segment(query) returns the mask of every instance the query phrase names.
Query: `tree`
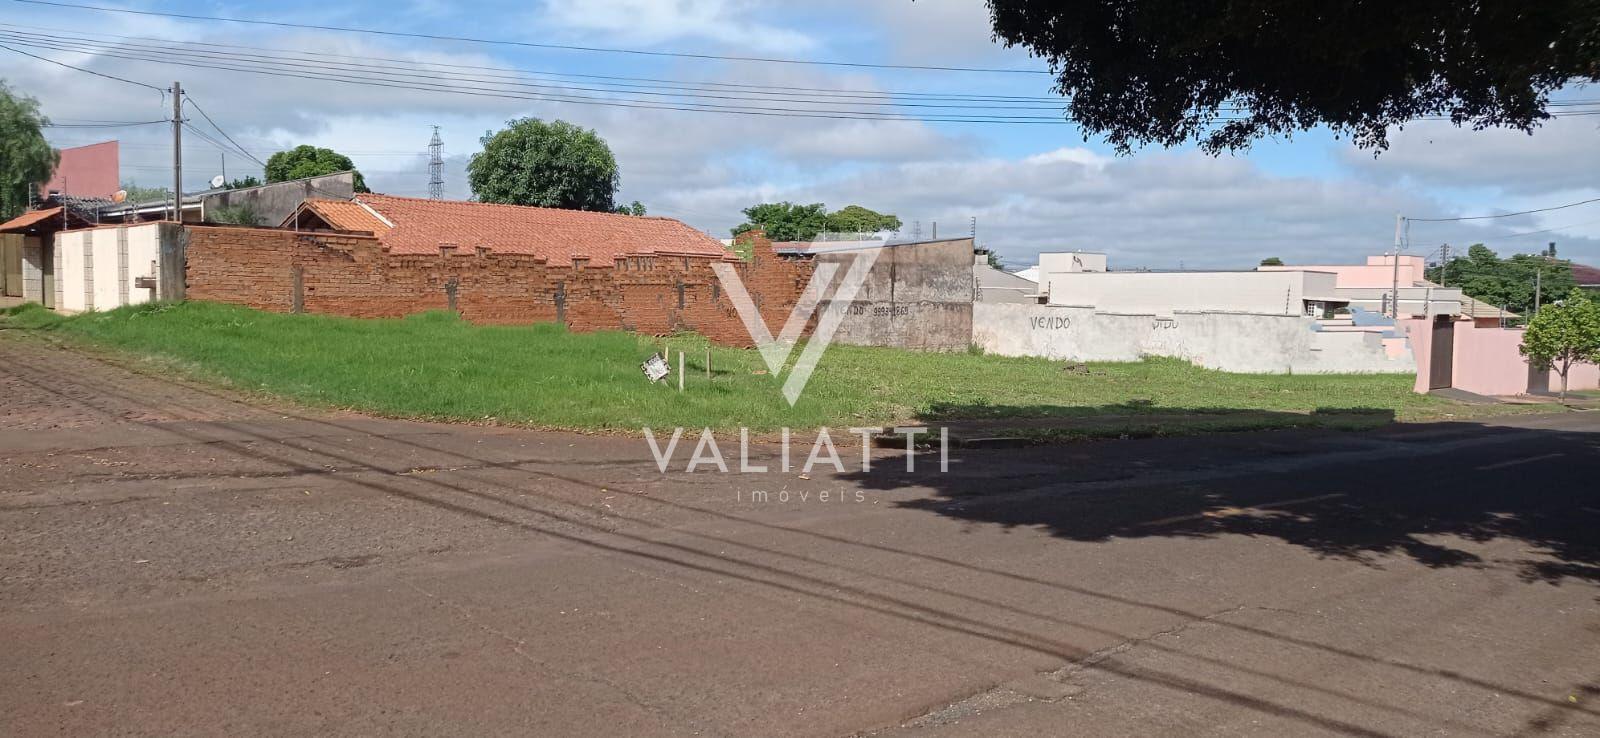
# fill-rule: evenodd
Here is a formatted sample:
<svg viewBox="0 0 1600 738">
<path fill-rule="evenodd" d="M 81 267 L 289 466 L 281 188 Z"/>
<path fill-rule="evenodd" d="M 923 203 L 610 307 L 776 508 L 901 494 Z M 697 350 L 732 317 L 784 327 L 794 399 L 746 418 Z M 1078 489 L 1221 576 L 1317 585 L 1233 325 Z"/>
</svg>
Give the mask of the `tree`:
<svg viewBox="0 0 1600 738">
<path fill-rule="evenodd" d="M 745 232 L 759 228 L 764 230 L 768 238 L 774 241 L 812 241 L 827 226 L 827 214 L 824 203 L 798 205 L 788 202 L 758 204 L 747 208 L 742 211 L 746 217 L 746 222 L 734 228 L 731 233 L 736 237 Z"/>
<path fill-rule="evenodd" d="M 281 182 L 349 171 L 354 173 L 354 188 L 356 192 L 369 192 L 363 177 L 349 157 L 329 149 L 307 145 L 301 145 L 292 149 L 275 153 L 268 158 L 265 169 L 265 176 L 268 183 Z"/>
<path fill-rule="evenodd" d="M 225 185 L 229 189 L 239 189 L 259 186 L 262 184 L 259 179 L 253 176 L 247 176 L 243 178 L 236 178 Z"/>
<path fill-rule="evenodd" d="M 49 180 L 59 160 L 59 152 L 50 147 L 42 133 L 42 128 L 48 126 L 48 119 L 39 112 L 37 99 L 14 92 L 0 79 L 0 220 L 7 220 L 20 214 L 27 208 L 32 193 Z"/>
<path fill-rule="evenodd" d="M 642 216 L 647 214 L 646 208 L 639 200 L 635 200 L 627 205 L 620 205 L 615 208 L 614 212 L 620 214 L 638 216 Z"/>
<path fill-rule="evenodd" d="M 788 202 L 758 204 L 742 210 L 747 221 L 731 230 L 733 236 L 758 228 L 764 229 L 768 237 L 775 241 L 811 241 L 824 231 L 836 233 L 861 234 L 900 230 L 901 220 L 892 214 L 882 214 L 858 205 L 850 205 L 830 214 L 823 203 L 800 205 Z"/>
<path fill-rule="evenodd" d="M 533 117 L 509 121 L 508 127 L 496 133 L 486 133 L 480 140 L 484 151 L 473 155 L 467 167 L 470 184 L 478 200 L 486 202 L 608 212 L 614 210 L 614 197 L 620 182 L 617 164 L 609 147 L 594 131 L 560 120 L 546 122 Z"/>
<path fill-rule="evenodd" d="M 902 224 L 899 218 L 893 215 L 882 214 L 858 205 L 849 205 L 826 216 L 827 231 L 843 233 L 876 233 L 882 231 L 898 231 Z"/>
<path fill-rule="evenodd" d="M 1575 285 L 1570 262 L 1539 255 L 1519 254 L 1503 259 L 1481 243 L 1469 247 L 1466 257 L 1456 257 L 1441 265 L 1428 269 L 1427 276 L 1430 281 L 1460 288 L 1466 294 L 1489 304 L 1526 315 L 1532 312 L 1536 303 L 1535 286 L 1540 285 L 1537 304 L 1549 304 L 1572 290 Z"/>
<path fill-rule="evenodd" d="M 127 193 L 126 202 L 135 203 L 170 202 L 172 198 L 171 189 L 164 187 L 145 187 L 132 182 L 124 182 L 120 185 L 122 190 Z"/>
<path fill-rule="evenodd" d="M 1543 370 L 1554 369 L 1561 378 L 1560 398 L 1564 401 L 1568 387 L 1568 373 L 1575 363 L 1600 364 L 1600 305 L 1591 300 L 1580 290 L 1573 290 L 1568 298 L 1563 302 L 1543 307 L 1530 321 L 1525 332 L 1520 350 L 1536 368 Z"/>
<path fill-rule="evenodd" d="M 266 225 L 263 217 L 251 206 L 247 204 L 224 206 L 210 210 L 207 214 L 207 220 L 212 223 L 248 226 L 261 226 Z"/>
<path fill-rule="evenodd" d="M 1289 0 L 988 0 L 995 37 L 1008 46 L 1021 45 L 1048 62 L 1070 116 L 1088 132 L 1103 135 L 1122 153 L 1144 144 L 1176 145 L 1194 140 L 1210 154 L 1247 147 L 1255 139 L 1325 125 L 1364 148 L 1386 148 L 1388 127 L 1438 115 L 1460 125 L 1531 130 L 1547 117 L 1548 94 L 1567 84 L 1600 79 L 1600 17 L 1593 0 L 1511 0 L 1311 3 Z"/>
<path fill-rule="evenodd" d="M 1284 262 L 1278 257 L 1268 257 L 1261 260 L 1259 264 L 1261 266 L 1284 266 Z"/>
</svg>

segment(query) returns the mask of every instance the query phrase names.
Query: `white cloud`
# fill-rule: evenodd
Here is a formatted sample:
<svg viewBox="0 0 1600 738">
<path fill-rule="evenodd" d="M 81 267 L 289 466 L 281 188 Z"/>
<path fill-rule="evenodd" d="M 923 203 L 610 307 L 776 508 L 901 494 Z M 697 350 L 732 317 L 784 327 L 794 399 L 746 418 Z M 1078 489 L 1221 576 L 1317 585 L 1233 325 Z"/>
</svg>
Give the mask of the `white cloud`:
<svg viewBox="0 0 1600 738">
<path fill-rule="evenodd" d="M 1341 155 L 1344 165 L 1372 178 L 1406 179 L 1423 186 L 1491 188 L 1516 195 L 1545 193 L 1558 190 L 1591 189 L 1596 188 L 1596 172 L 1600 170 L 1600 126 L 1592 116 L 1552 119 L 1530 133 L 1507 129 L 1470 130 L 1441 121 L 1424 121 L 1411 124 L 1403 130 L 1390 131 L 1391 148 L 1375 157 L 1370 153 L 1347 148 Z"/>
<path fill-rule="evenodd" d="M 804 33 L 765 23 L 754 17 L 773 10 L 773 4 L 740 0 L 547 0 L 537 16 L 542 26 L 553 27 L 567 36 L 603 41 L 606 47 L 650 46 L 677 41 L 712 41 L 734 47 L 763 49 L 773 52 L 793 53 L 809 50 L 815 46 L 814 40 Z"/>
</svg>

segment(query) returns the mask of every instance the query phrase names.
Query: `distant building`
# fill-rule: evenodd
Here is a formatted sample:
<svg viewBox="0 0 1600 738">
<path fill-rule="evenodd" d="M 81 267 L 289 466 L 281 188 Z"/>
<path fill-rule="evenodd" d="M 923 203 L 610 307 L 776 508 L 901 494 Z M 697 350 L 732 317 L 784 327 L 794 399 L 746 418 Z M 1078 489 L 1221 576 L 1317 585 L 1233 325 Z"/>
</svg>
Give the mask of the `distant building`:
<svg viewBox="0 0 1600 738">
<path fill-rule="evenodd" d="M 120 151 L 119 142 L 114 140 L 89 145 L 61 149 L 59 162 L 49 181 L 40 188 L 40 195 L 43 199 L 54 193 L 76 198 L 109 199 L 120 189 Z"/>
<path fill-rule="evenodd" d="M 1583 264 L 1571 263 L 1572 273 L 1577 287 L 1600 295 L 1600 268 Z"/>
<path fill-rule="evenodd" d="M 978 302 L 1019 303 L 1024 304 L 1037 303 L 1038 283 L 1020 275 L 1003 271 L 989 265 L 987 252 L 974 253 L 973 275 L 974 299 Z"/>
</svg>

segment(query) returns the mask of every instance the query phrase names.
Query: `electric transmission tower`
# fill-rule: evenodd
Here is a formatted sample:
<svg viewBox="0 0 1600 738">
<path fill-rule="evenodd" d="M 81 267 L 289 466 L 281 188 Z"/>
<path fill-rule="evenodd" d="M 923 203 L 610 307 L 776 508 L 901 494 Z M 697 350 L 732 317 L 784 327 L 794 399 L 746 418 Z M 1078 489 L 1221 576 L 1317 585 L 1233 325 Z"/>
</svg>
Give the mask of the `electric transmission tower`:
<svg viewBox="0 0 1600 738">
<path fill-rule="evenodd" d="M 429 172 L 430 176 L 429 183 L 429 197 L 433 200 L 442 200 L 444 183 L 443 170 L 442 148 L 443 144 L 439 132 L 439 126 L 433 126 L 433 133 L 429 145 L 430 155 Z"/>
</svg>

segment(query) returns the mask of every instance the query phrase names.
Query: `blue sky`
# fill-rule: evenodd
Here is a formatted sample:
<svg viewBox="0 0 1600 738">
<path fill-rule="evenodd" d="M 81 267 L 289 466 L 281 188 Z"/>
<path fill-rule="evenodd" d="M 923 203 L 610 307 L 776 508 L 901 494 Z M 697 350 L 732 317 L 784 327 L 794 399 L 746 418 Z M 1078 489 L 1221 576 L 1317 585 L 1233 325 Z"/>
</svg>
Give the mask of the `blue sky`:
<svg viewBox="0 0 1600 738">
<path fill-rule="evenodd" d="M 1119 267 L 1242 267 L 1269 255 L 1300 263 L 1356 261 L 1389 246 L 1395 213 L 1432 217 L 1517 211 L 1600 197 L 1600 131 L 1595 118 L 1557 119 L 1535 133 L 1460 130 L 1442 122 L 1417 122 L 1393 134 L 1394 147 L 1375 158 L 1320 130 L 1260 143 L 1245 153 L 1209 158 L 1191 148 L 1141 150 L 1123 158 L 1072 125 L 1006 125 L 754 117 L 481 97 L 284 78 L 107 56 L 89 49 L 24 47 L 25 51 L 160 87 L 177 78 L 219 125 L 259 158 L 299 142 L 330 146 L 352 155 L 376 191 L 424 196 L 429 125 L 440 125 L 446 142 L 448 195 L 467 197 L 464 167 L 482 133 L 518 116 L 566 119 L 595 129 L 612 144 L 622 171 L 622 196 L 722 237 L 748 204 L 774 199 L 864 205 L 949 233 L 964 233 L 976 216 L 980 240 L 1017 266 L 1029 265 L 1040 250 L 1101 250 Z M 512 3 L 350 2 L 115 3 L 117 7 L 557 44 L 820 61 L 1040 70 L 1027 53 L 992 43 L 983 4 L 972 0 L 770 2 L 761 0 L 551 0 Z M 477 44 L 194 21 L 0 2 L 11 34 L 109 34 L 447 64 L 454 70 L 488 67 L 733 84 L 994 96 L 1050 97 L 1050 76 L 722 61 Z M 0 78 L 36 97 L 57 121 L 152 120 L 164 115 L 157 93 L 0 51 Z M 1600 204 L 1493 221 L 1414 225 L 1410 245 L 1418 253 L 1483 241 L 1503 252 L 1529 251 L 1554 239 L 1565 256 L 1600 264 Z M 122 129 L 53 128 L 51 138 L 63 146 L 116 137 L 124 142 L 124 180 L 165 184 L 171 136 L 161 125 Z M 230 177 L 260 170 L 257 164 L 190 137 L 186 186 L 198 188 L 225 166 Z M 1594 91 L 1570 90 L 1565 98 L 1594 97 Z"/>
</svg>

